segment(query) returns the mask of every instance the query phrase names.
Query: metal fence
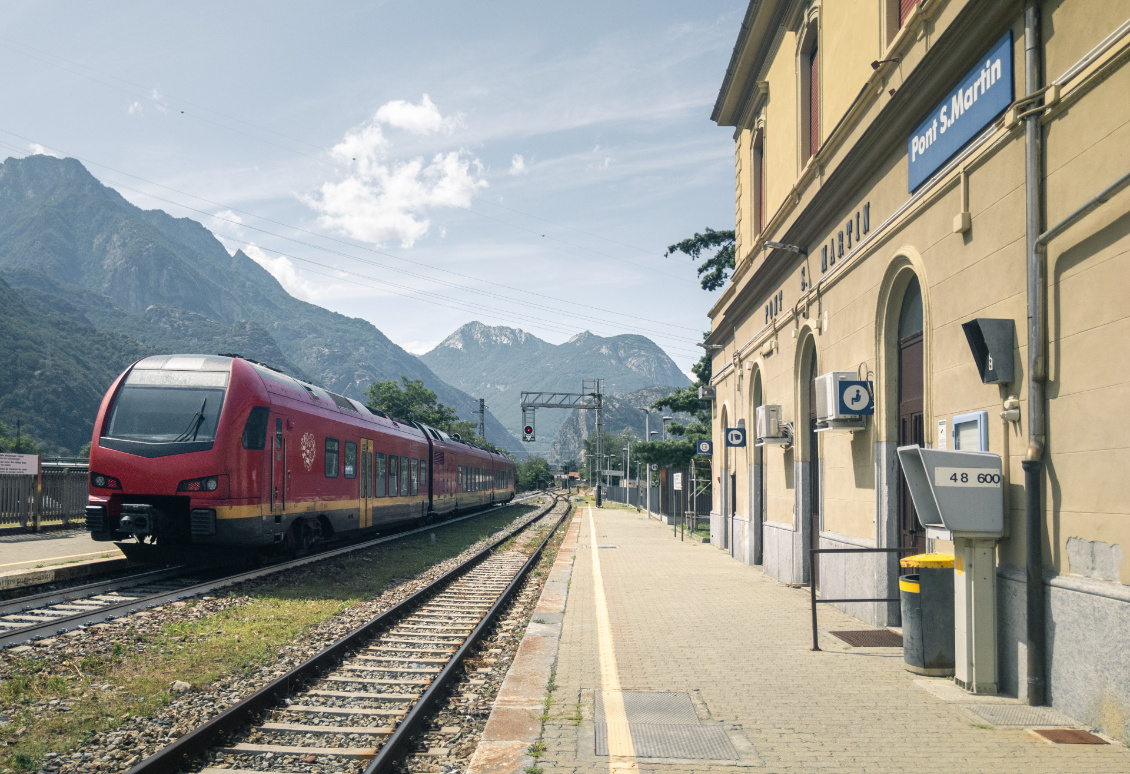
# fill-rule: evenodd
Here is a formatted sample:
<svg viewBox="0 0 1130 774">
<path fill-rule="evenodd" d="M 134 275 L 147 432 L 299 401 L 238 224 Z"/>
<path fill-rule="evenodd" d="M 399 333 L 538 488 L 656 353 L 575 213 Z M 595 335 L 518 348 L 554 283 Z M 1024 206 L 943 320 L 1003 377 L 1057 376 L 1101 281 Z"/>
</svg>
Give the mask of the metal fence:
<svg viewBox="0 0 1130 774">
<path fill-rule="evenodd" d="M 83 526 L 88 492 L 88 470 L 85 465 L 71 464 L 52 464 L 44 462 L 40 478 L 33 475 L 0 475 L 0 533 L 23 532 L 35 532 L 46 529 L 66 529 Z M 42 483 L 41 489 L 37 484 L 39 479 Z"/>
</svg>

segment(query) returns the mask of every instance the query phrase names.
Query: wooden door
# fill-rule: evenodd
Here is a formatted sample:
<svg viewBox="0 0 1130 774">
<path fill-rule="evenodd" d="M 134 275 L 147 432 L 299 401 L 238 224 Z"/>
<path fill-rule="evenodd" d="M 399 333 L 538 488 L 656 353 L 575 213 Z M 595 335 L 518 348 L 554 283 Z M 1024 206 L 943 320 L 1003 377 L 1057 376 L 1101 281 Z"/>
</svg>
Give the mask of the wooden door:
<svg viewBox="0 0 1130 774">
<path fill-rule="evenodd" d="M 899 428 L 898 446 L 924 445 L 923 409 L 924 399 L 923 334 L 918 332 L 899 341 Z M 914 548 L 918 553 L 926 551 L 924 529 L 920 526 L 905 478 L 900 465 L 899 482 L 899 511 L 900 545 Z"/>
</svg>

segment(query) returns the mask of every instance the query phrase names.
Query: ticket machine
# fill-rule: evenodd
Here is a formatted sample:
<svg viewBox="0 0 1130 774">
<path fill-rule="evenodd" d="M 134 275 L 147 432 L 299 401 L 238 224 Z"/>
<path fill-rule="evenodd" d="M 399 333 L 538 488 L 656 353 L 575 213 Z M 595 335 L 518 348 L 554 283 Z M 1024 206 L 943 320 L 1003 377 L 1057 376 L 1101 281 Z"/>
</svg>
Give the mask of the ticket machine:
<svg viewBox="0 0 1130 774">
<path fill-rule="evenodd" d="M 897 451 L 918 517 L 928 536 L 953 540 L 955 549 L 955 683 L 974 693 L 996 694 L 997 690 L 996 589 L 995 543 L 1002 536 L 1004 527 L 1002 463 L 999 455 L 987 452 L 939 450 L 905 445 Z"/>
</svg>

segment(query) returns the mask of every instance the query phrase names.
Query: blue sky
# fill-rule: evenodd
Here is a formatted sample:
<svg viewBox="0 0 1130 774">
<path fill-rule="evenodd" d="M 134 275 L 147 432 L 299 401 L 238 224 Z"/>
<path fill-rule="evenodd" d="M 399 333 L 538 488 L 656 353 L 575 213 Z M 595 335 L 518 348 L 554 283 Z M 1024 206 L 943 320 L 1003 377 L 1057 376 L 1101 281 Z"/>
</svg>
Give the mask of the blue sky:
<svg viewBox="0 0 1130 774">
<path fill-rule="evenodd" d="M 295 295 L 348 315 L 366 318 L 408 350 L 422 354 L 469 320 L 521 328 L 556 344 L 585 329 L 601 334 L 644 333 L 661 345 L 685 371 L 702 352 L 696 347 L 716 293 L 702 292 L 689 259 L 662 257 L 666 246 L 705 227 L 733 227 L 732 133 L 708 120 L 746 5 L 739 2 L 385 3 L 195 2 L 181 4 L 8 2 L 0 6 L 0 151 L 11 157 L 38 151 L 73 156 L 138 205 L 202 221 L 232 250 L 242 248 L 269 269 Z"/>
</svg>

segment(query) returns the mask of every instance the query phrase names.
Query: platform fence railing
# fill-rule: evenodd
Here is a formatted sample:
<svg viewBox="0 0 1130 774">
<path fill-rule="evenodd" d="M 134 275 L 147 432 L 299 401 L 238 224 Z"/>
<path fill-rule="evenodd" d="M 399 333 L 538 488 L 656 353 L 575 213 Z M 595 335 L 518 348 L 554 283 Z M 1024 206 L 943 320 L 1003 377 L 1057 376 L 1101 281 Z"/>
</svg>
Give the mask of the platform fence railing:
<svg viewBox="0 0 1130 774">
<path fill-rule="evenodd" d="M 811 610 L 813 651 L 820 651 L 818 640 L 818 627 L 817 604 L 824 603 L 857 603 L 880 602 L 901 602 L 900 597 L 874 598 L 817 598 L 816 593 L 817 584 L 815 580 L 819 571 L 818 555 L 823 554 L 882 553 L 894 554 L 905 553 L 912 553 L 921 549 L 914 547 L 895 547 L 891 548 L 819 548 L 809 549 L 809 579 Z"/>
<path fill-rule="evenodd" d="M 44 462 L 40 475 L 0 475 L 0 535 L 16 532 L 36 532 L 48 529 L 68 529 L 83 525 L 87 501 L 89 472 L 85 466 L 72 463 L 60 465 L 54 465 Z"/>
</svg>

